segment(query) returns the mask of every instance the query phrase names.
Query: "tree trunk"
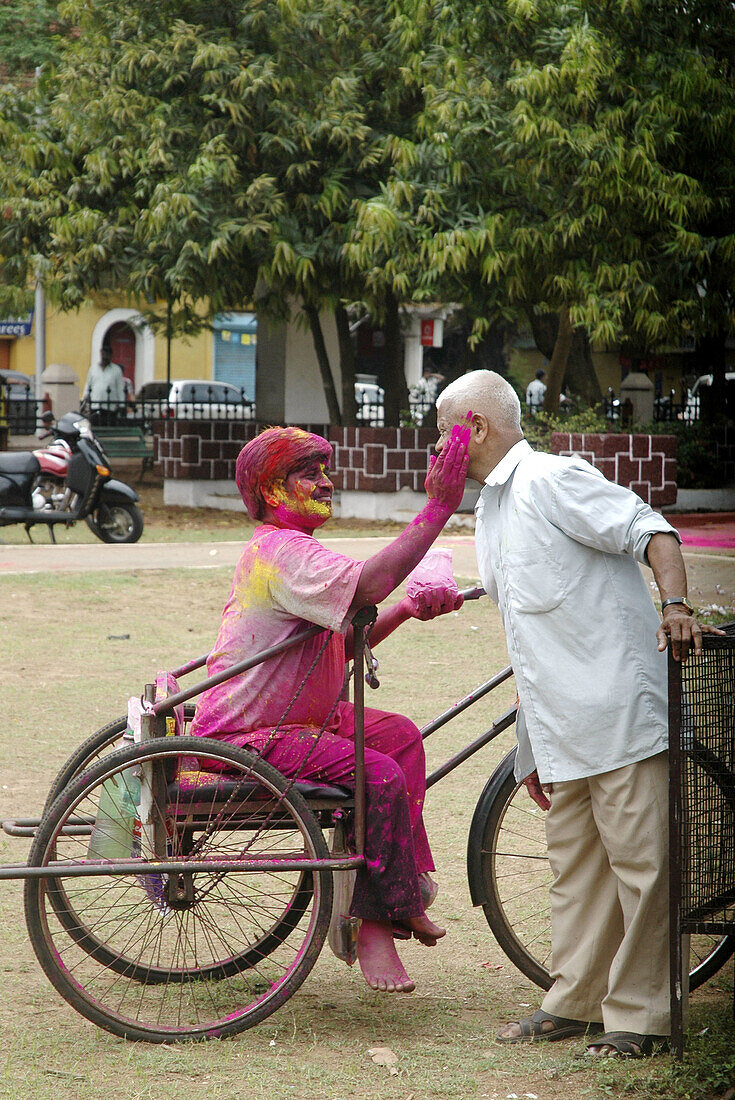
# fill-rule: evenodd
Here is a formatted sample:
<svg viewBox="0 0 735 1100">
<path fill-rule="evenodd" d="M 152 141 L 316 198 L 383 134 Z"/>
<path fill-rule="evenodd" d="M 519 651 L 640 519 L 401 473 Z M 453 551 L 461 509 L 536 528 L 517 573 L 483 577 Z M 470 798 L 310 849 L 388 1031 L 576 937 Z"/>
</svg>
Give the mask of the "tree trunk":
<svg viewBox="0 0 735 1100">
<path fill-rule="evenodd" d="M 546 391 L 543 405 L 544 411 L 554 415 L 558 414 L 559 408 L 559 401 L 574 334 L 567 308 L 563 306 L 559 313 L 557 334 L 547 371 Z"/>
<path fill-rule="evenodd" d="M 592 359 L 588 335 L 585 328 L 581 327 L 574 330 L 565 370 L 561 380 L 562 388 L 568 387 L 569 395 L 579 398 L 588 405 L 594 406 L 602 402 L 602 393 Z M 530 310 L 528 314 L 536 346 L 549 361 L 551 361 L 559 332 L 559 316 L 555 314 L 538 314 Z"/>
<path fill-rule="evenodd" d="M 385 426 L 400 427 L 401 411 L 409 408 L 408 388 L 405 375 L 403 336 L 400 323 L 399 303 L 389 289 L 385 295 L 383 306 L 383 330 L 385 334 L 385 361 L 386 367 L 384 380 L 385 398 Z"/>
<path fill-rule="evenodd" d="M 338 337 L 341 373 L 342 409 L 342 426 L 355 426 L 357 422 L 357 408 L 355 396 L 355 355 L 353 342 L 350 333 L 349 318 L 346 309 L 339 301 L 335 308 L 335 319 Z"/>
<path fill-rule="evenodd" d="M 305 302 L 303 307 L 308 319 L 318 363 L 326 400 L 330 426 L 341 426 L 342 420 L 339 404 L 322 328 L 318 308 L 312 304 Z"/>
<path fill-rule="evenodd" d="M 705 423 L 712 423 L 722 419 L 728 415 L 727 402 L 728 393 L 726 383 L 726 339 L 724 334 L 719 333 L 698 339 L 696 346 L 696 359 L 698 375 L 713 374 L 712 386 L 700 388 L 700 419 Z"/>
<path fill-rule="evenodd" d="M 593 407 L 601 404 L 603 395 L 592 359 L 589 337 L 585 327 L 580 327 L 574 330 L 574 335 L 568 358 L 566 372 L 563 383 L 567 396 L 579 398 L 583 404 Z"/>
</svg>

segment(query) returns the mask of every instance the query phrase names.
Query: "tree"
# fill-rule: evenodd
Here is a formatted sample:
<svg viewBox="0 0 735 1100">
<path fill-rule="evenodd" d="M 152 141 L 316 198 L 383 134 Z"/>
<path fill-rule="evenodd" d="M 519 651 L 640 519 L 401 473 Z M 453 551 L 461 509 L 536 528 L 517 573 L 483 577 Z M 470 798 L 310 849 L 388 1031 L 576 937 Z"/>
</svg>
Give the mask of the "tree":
<svg viewBox="0 0 735 1100">
<path fill-rule="evenodd" d="M 538 336 L 552 323 L 558 332 L 550 355 L 548 406 L 557 402 L 569 351 L 588 337 L 607 345 L 629 335 L 649 346 L 657 346 L 696 323 L 695 287 L 708 265 L 709 244 L 704 233 L 694 231 L 713 201 L 702 181 L 685 172 L 676 156 L 681 122 L 706 109 L 714 65 L 701 55 L 702 37 L 688 29 L 686 9 L 652 3 L 559 3 L 549 0 L 478 5 L 470 1 L 435 9 L 433 47 L 421 61 L 427 103 L 422 130 L 435 158 L 444 151 L 445 173 L 454 185 L 444 189 L 442 210 L 436 206 L 439 231 L 424 245 L 424 263 L 455 281 L 457 299 L 471 303 L 478 333 L 494 321 L 513 321 L 528 313 Z M 405 173 L 395 216 L 420 208 L 427 182 Z M 713 136 L 731 114 L 732 82 L 719 80 L 717 110 L 710 114 Z M 595 391 L 589 358 L 581 355 L 590 390 Z M 719 155 L 709 142 L 709 156 Z"/>
<path fill-rule="evenodd" d="M 58 5 L 47 0 L 0 0 L 0 79 L 26 85 L 32 81 L 36 69 L 54 63 L 63 37 L 69 33 L 69 25 L 58 11 Z"/>
</svg>

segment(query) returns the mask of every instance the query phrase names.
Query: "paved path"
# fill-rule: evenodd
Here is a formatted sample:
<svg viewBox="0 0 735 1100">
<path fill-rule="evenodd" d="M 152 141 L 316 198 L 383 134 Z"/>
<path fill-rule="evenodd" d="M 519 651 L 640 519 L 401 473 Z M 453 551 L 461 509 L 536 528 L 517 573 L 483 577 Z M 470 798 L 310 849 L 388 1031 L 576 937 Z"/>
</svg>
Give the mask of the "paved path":
<svg viewBox="0 0 735 1100">
<path fill-rule="evenodd" d="M 241 540 L 212 543 L 140 543 L 132 545 L 108 545 L 100 543 L 72 545 L 0 545 L 0 578 L 32 573 L 59 574 L 74 572 L 117 571 L 131 572 L 135 571 L 177 568 L 205 569 L 234 567 L 242 547 Z M 735 550 L 724 547 L 698 547 L 685 544 L 683 548 L 689 576 L 691 597 L 699 605 L 724 607 L 726 614 L 735 606 Z M 471 580 L 478 576 L 472 535 L 442 536 L 436 545 L 452 548 L 454 572 L 460 578 Z M 384 537 L 346 538 L 336 537 L 323 540 L 333 548 L 359 560 L 365 559 L 392 541 Z M 650 571 L 643 570 L 650 582 Z"/>
<path fill-rule="evenodd" d="M 203 569 L 224 567 L 233 568 L 242 549 L 242 541 L 192 543 L 140 543 L 129 545 L 109 545 L 100 543 L 68 544 L 0 545 L 0 577 L 26 573 L 54 573 L 108 571 L 133 571 L 154 569 L 187 568 Z M 473 536 L 469 535 L 441 537 L 435 545 L 453 548 L 454 571 L 460 577 L 473 578 L 477 575 Z M 331 547 L 358 560 L 364 560 L 393 541 L 386 537 L 342 538 L 336 537 L 323 539 Z"/>
</svg>

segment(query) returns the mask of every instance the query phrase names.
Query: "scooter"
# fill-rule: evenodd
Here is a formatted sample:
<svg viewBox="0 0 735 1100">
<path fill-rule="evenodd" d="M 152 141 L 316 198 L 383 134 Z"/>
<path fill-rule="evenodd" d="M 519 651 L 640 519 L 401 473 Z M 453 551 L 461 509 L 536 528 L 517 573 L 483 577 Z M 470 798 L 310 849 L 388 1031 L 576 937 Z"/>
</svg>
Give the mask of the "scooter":
<svg viewBox="0 0 735 1100">
<path fill-rule="evenodd" d="M 52 444 L 32 452 L 0 453 L 0 526 L 22 523 L 31 542 L 30 528 L 36 524 L 48 525 L 52 543 L 56 542 L 54 528 L 59 523 L 69 527 L 83 518 L 95 536 L 105 543 L 135 543 L 143 532 L 143 516 L 136 503 L 140 498 L 135 490 L 112 476 L 109 460 L 86 418 L 80 413 L 70 412 L 61 417 L 50 435 L 54 436 Z"/>
</svg>

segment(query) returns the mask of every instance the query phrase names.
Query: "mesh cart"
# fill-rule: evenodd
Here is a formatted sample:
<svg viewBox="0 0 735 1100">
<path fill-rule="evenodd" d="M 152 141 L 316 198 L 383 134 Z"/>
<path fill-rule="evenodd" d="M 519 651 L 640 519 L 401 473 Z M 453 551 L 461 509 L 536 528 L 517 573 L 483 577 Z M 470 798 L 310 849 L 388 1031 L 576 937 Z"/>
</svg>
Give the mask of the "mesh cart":
<svg viewBox="0 0 735 1100">
<path fill-rule="evenodd" d="M 670 789 L 670 869 L 671 989 L 672 1045 L 679 1058 L 684 1054 L 684 1010 L 688 990 L 682 976 L 682 936 L 705 934 L 721 936 L 723 948 L 731 950 L 735 933 L 735 622 L 726 625 L 726 637 L 704 636 L 702 656 L 690 658 L 683 666 L 669 657 Z"/>
</svg>

